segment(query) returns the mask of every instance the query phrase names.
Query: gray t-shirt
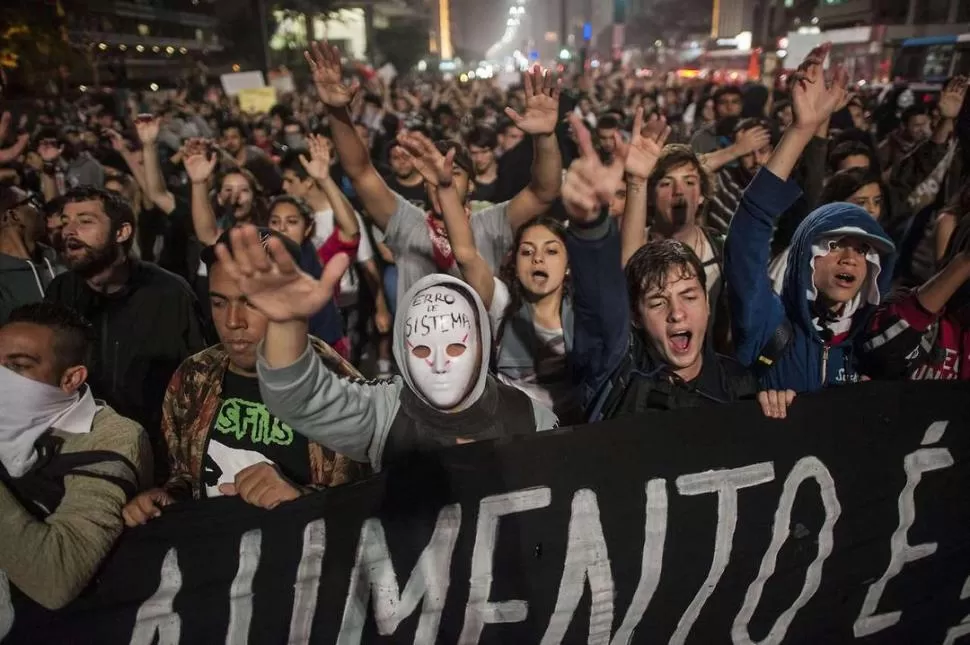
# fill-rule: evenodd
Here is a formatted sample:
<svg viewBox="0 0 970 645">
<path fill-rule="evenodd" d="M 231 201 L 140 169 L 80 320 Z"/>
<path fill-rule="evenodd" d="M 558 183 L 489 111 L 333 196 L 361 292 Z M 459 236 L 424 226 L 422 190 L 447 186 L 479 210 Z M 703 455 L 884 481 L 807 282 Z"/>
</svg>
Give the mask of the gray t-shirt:
<svg viewBox="0 0 970 645">
<path fill-rule="evenodd" d="M 432 242 L 425 212 L 396 193 L 397 208 L 385 231 L 385 243 L 393 253 L 398 271 L 398 307 L 403 306 L 400 300 L 413 284 L 423 277 L 435 273 L 447 273 L 460 279 L 461 275 L 456 263 L 447 271 L 440 270 L 435 262 Z M 501 264 L 513 243 L 514 235 L 507 218 L 508 201 L 473 213 L 469 219 L 477 249 L 494 272 L 498 273 Z"/>
</svg>

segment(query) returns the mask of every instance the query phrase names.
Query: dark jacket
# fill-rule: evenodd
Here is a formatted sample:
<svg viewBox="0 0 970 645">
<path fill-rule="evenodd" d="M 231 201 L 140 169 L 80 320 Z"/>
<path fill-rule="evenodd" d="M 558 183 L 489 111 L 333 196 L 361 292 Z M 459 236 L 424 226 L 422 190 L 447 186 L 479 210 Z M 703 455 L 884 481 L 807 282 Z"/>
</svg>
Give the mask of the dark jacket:
<svg viewBox="0 0 970 645">
<path fill-rule="evenodd" d="M 132 259 L 129 281 L 120 292 L 104 295 L 91 289 L 83 278 L 73 272 L 63 273 L 51 283 L 45 299 L 72 307 L 92 323 L 95 340 L 88 362 L 89 382 L 96 397 L 104 400 L 120 414 L 140 423 L 148 433 L 156 454 L 165 455 L 160 434 L 162 404 L 167 386 L 174 372 L 185 359 L 207 347 L 201 329 L 198 303 L 185 280 L 151 264 Z"/>
<path fill-rule="evenodd" d="M 0 253 L 0 324 L 4 324 L 13 310 L 19 306 L 43 300 L 47 289 L 58 273 L 64 272 L 64 268 L 59 265 L 56 252 L 48 246 L 38 245 L 35 260 L 28 260 Z"/>
<path fill-rule="evenodd" d="M 833 345 L 824 342 L 812 322 L 813 316 L 806 293 L 813 287 L 813 267 L 812 244 L 827 232 L 844 227 L 853 227 L 879 237 L 891 246 L 892 242 L 878 223 L 861 208 L 845 203 L 828 204 L 817 209 L 800 224 L 794 235 L 788 262 L 784 288 L 780 297 L 773 292 L 767 269 L 772 232 L 776 218 L 791 206 L 802 192 L 794 181 L 784 182 L 766 169 L 762 169 L 751 182 L 732 221 L 725 249 L 725 269 L 737 357 L 744 366 L 754 366 L 779 329 L 785 325 L 791 328 L 791 339 L 760 378 L 765 389 L 790 389 L 801 392 L 817 390 L 828 385 L 858 380 L 856 353 L 857 332 L 864 328 L 873 307 L 864 305 L 854 314 L 851 330 L 847 338 Z M 880 294 L 885 297 L 890 287 L 895 253 L 880 255 L 880 270 L 877 282 Z"/>
<path fill-rule="evenodd" d="M 714 352 L 707 340 L 701 376 L 689 383 L 681 382 L 650 355 L 640 332 L 631 328 L 631 310 L 621 258 L 619 233 L 614 221 L 606 220 L 592 228 L 571 227 L 567 239 L 571 267 L 575 316 L 573 346 L 569 357 L 575 381 L 580 385 L 589 420 L 594 421 L 651 409 L 674 409 L 736 400 L 756 394 L 756 380 L 737 363 Z"/>
</svg>

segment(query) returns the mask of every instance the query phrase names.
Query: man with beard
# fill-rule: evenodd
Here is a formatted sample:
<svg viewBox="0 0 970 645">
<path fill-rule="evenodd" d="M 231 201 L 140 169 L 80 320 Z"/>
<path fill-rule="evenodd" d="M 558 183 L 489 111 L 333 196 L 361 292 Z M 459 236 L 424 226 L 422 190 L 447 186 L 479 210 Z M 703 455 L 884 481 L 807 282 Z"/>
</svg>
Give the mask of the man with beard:
<svg viewBox="0 0 970 645">
<path fill-rule="evenodd" d="M 446 273 L 458 277 L 459 271 L 448 240 L 437 195 L 437 187 L 427 186 L 432 208 L 430 212 L 419 209 L 389 188 L 372 163 L 368 151 L 355 131 L 348 107 L 357 89 L 343 83 L 339 51 L 334 46 L 314 44 L 313 54 L 305 53 L 319 96 L 328 107 L 333 138 L 342 164 L 369 214 L 386 235 L 385 243 L 394 254 L 399 273 L 398 301 L 420 278 L 433 273 Z M 476 244 L 493 270 L 497 270 L 512 244 L 514 230 L 547 210 L 558 195 L 561 181 L 561 156 L 555 134 L 558 118 L 559 87 L 556 80 L 537 66 L 532 73 L 525 74 L 526 110 L 523 115 L 507 110 L 520 129 L 534 137 L 535 157 L 529 185 L 510 200 L 469 215 Z M 468 196 L 473 188 L 474 170 L 469 156 L 461 144 L 443 141 L 438 144 L 443 152 L 454 156 L 454 184 L 468 210 Z"/>
<path fill-rule="evenodd" d="M 167 465 L 166 451 L 159 432 L 162 400 L 170 378 L 182 361 L 207 346 L 202 334 L 197 300 L 184 280 L 154 265 L 132 258 L 130 254 L 134 232 L 134 218 L 130 206 L 122 199 L 104 190 L 91 187 L 79 187 L 67 193 L 62 211 L 63 259 L 69 270 L 51 283 L 45 299 L 72 307 L 91 322 L 96 335 L 89 371 L 91 385 L 95 393 L 121 414 L 140 423 L 149 434 L 155 454 L 156 479 L 163 479 Z"/>
<path fill-rule="evenodd" d="M 398 141 L 392 140 L 388 146 L 388 158 L 390 174 L 385 176 L 385 180 L 389 188 L 413 204 L 422 209 L 427 209 L 427 194 L 422 176 L 416 170 L 412 157 Z"/>
<path fill-rule="evenodd" d="M 0 324 L 4 323 L 12 310 L 20 305 L 43 300 L 46 290 L 56 275 L 64 270 L 58 264 L 55 250 L 42 243 L 46 236 L 45 219 L 38 200 L 16 187 L 0 187 Z"/>
</svg>

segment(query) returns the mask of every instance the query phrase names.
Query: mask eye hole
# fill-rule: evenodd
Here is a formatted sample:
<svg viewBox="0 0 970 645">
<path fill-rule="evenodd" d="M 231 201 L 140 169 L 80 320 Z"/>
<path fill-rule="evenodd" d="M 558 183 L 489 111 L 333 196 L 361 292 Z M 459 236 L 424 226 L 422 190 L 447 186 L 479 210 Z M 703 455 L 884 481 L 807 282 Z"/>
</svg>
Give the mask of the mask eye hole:
<svg viewBox="0 0 970 645">
<path fill-rule="evenodd" d="M 455 358 L 460 356 L 464 354 L 467 348 L 464 344 L 458 343 L 452 343 L 446 348 L 446 352 L 449 357 Z"/>
<path fill-rule="evenodd" d="M 421 345 L 413 347 L 411 351 L 414 356 L 420 359 L 424 359 L 428 358 L 431 354 L 431 350 L 428 346 Z"/>
</svg>

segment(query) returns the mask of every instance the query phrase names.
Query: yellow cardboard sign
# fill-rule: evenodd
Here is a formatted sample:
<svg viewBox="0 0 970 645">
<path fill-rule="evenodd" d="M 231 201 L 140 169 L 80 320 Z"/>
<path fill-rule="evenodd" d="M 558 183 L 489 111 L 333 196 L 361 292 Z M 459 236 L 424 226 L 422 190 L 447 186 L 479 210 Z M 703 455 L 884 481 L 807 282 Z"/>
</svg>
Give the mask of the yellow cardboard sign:
<svg viewBox="0 0 970 645">
<path fill-rule="evenodd" d="M 255 88 L 240 90 L 238 96 L 242 112 L 255 114 L 264 113 L 268 113 L 277 102 L 276 88 L 271 87 Z"/>
</svg>

